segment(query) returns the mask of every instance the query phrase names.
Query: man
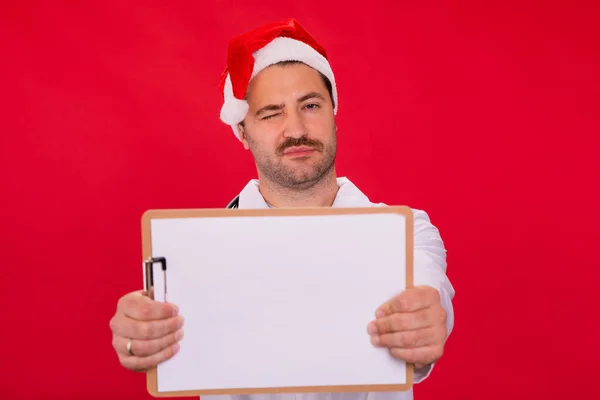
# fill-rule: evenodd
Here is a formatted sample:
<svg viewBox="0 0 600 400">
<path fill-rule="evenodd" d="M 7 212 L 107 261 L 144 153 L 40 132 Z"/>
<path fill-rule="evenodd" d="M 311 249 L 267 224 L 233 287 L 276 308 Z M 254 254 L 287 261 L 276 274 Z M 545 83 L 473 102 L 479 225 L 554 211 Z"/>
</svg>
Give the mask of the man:
<svg viewBox="0 0 600 400">
<path fill-rule="evenodd" d="M 359 207 L 386 206 L 372 203 L 348 178 L 337 177 L 334 164 L 336 151 L 336 115 L 338 104 L 336 84 L 324 49 L 294 19 L 267 25 L 234 38 L 229 45 L 228 65 L 221 82 L 224 100 L 220 119 L 228 124 L 244 147 L 253 154 L 259 179 L 252 180 L 243 188 L 236 202 L 239 208 L 296 207 Z M 393 356 L 415 365 L 415 382 L 420 382 L 428 376 L 434 364 L 442 355 L 445 342 L 453 327 L 453 310 L 451 302 L 455 292 L 446 276 L 446 254 L 442 240 L 424 211 L 414 209 L 414 288 L 403 291 L 391 299 L 382 299 L 382 306 L 374 312 L 374 321 L 364 321 L 373 345 L 388 349 Z M 176 305 L 154 302 L 139 291 L 122 296 L 110 324 L 113 334 L 113 346 L 123 366 L 136 371 L 144 371 L 172 357 L 179 349 L 178 342 L 183 335 L 183 316 L 179 316 Z M 412 391 L 398 393 L 339 393 L 335 398 L 341 400 L 404 400 L 412 398 Z M 300 395 L 250 395 L 249 400 L 299 399 L 306 400 L 330 399 L 331 394 L 304 394 Z"/>
</svg>

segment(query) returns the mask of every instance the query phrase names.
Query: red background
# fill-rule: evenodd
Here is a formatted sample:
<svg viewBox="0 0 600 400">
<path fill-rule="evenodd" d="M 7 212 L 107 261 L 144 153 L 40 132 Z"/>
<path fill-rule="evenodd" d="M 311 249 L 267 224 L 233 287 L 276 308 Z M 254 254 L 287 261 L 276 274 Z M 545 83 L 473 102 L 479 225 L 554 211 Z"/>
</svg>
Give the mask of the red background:
<svg viewBox="0 0 600 400">
<path fill-rule="evenodd" d="M 0 19 L 2 126 L 0 143 L 2 302 L 0 398 L 4 399 L 39 398 L 82 398 L 147 399 L 144 376 L 121 369 L 112 348 L 108 323 L 120 296 L 141 286 L 140 215 L 151 207 L 223 207 L 255 173 L 252 160 L 218 118 L 221 96 L 217 89 L 229 37 L 263 23 L 293 15 L 327 47 L 340 89 L 338 172 L 350 178 L 374 200 L 426 209 L 440 230 L 448 248 L 448 273 L 456 289 L 456 325 L 445 354 L 428 380 L 416 387 L 416 399 L 527 399 L 600 398 L 597 376 L 600 357 L 597 288 L 600 278 L 596 228 L 598 223 L 600 52 L 597 2 L 455 2 L 451 4 L 391 1 L 350 4 L 346 2 L 213 1 L 147 3 L 143 6 L 104 1 L 92 6 L 17 1 L 1 3 Z"/>
</svg>

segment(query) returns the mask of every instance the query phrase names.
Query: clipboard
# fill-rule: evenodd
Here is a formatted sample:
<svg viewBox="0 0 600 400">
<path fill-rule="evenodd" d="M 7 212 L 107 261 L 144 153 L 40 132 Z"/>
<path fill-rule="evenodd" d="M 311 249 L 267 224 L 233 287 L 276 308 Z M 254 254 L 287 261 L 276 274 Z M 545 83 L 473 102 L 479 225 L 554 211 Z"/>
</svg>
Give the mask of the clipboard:
<svg viewBox="0 0 600 400">
<path fill-rule="evenodd" d="M 239 367 L 244 361 L 239 358 L 230 362 L 231 368 L 218 362 L 228 364 L 219 359 L 231 356 L 227 351 L 211 353 L 216 361 L 215 369 L 221 369 L 221 373 L 232 376 L 228 384 L 209 386 L 202 384 L 202 376 L 197 376 L 197 384 L 178 384 L 162 385 L 161 379 L 175 381 L 179 376 L 189 372 L 191 364 L 175 366 L 182 354 L 193 347 L 194 340 L 200 341 L 201 333 L 190 338 L 190 332 L 186 330 L 186 324 L 197 315 L 212 309 L 216 304 L 214 296 L 205 300 L 213 300 L 205 307 L 192 307 L 188 304 L 187 309 L 175 300 L 177 287 L 187 284 L 190 276 L 203 279 L 197 281 L 204 285 L 204 291 L 211 291 L 207 282 L 213 279 L 214 285 L 222 284 L 221 289 L 228 288 L 234 279 L 227 281 L 242 270 L 245 274 L 251 268 L 239 269 L 239 263 L 229 262 L 238 270 L 215 277 L 209 278 L 209 269 L 202 271 L 197 257 L 189 255 L 187 261 L 179 255 L 192 248 L 202 247 L 204 243 L 197 239 L 201 237 L 213 242 L 202 250 L 202 255 L 213 250 L 219 244 L 223 244 L 223 231 L 233 236 L 228 246 L 229 251 L 222 252 L 224 258 L 231 257 L 237 250 L 235 232 L 247 231 L 256 232 L 264 228 L 264 232 L 253 237 L 244 237 L 251 242 L 267 237 L 271 239 L 282 236 L 295 237 L 292 231 L 297 228 L 304 229 L 304 241 L 299 239 L 299 246 L 306 242 L 315 243 L 314 236 L 321 232 L 325 235 L 330 234 L 345 235 L 349 226 L 356 229 L 356 233 L 347 237 L 356 238 L 354 248 L 365 242 L 365 238 L 380 235 L 378 241 L 387 243 L 385 248 L 376 241 L 370 240 L 369 246 L 383 253 L 396 254 L 402 254 L 401 259 L 404 263 L 404 270 L 399 269 L 396 279 L 404 283 L 397 286 L 394 293 L 382 291 L 376 301 L 371 300 L 369 307 L 370 314 L 361 320 L 360 335 L 364 335 L 364 344 L 371 346 L 366 328 L 367 323 L 374 318 L 375 309 L 394 295 L 405 289 L 413 286 L 413 216 L 411 208 L 404 206 L 357 208 L 312 208 L 240 209 L 192 209 L 152 210 L 146 211 L 142 217 L 142 241 L 144 288 L 153 299 L 170 301 L 177 304 L 185 320 L 183 328 L 185 333 L 181 343 L 180 351 L 171 359 L 146 372 L 147 391 L 154 397 L 178 397 L 214 395 L 333 392 L 371 392 L 408 391 L 413 385 L 414 366 L 393 360 L 381 361 L 383 357 L 391 357 L 387 349 L 377 348 L 363 349 L 351 363 L 355 368 L 348 368 L 347 362 L 342 365 L 331 366 L 324 376 L 337 368 L 341 370 L 347 369 L 348 376 L 355 374 L 357 378 L 350 382 L 343 379 L 340 372 L 331 383 L 319 381 L 321 375 L 313 377 L 316 381 L 307 380 L 301 384 L 288 384 L 295 381 L 290 377 L 273 378 L 272 382 L 263 376 L 261 381 L 263 385 L 235 384 L 236 380 L 249 374 L 256 367 Z M 379 363 L 387 367 L 387 381 L 380 381 L 378 375 L 363 379 L 365 374 L 372 374 L 372 371 L 360 370 L 363 360 L 380 357 L 374 364 Z M 277 375 L 292 363 L 284 362 L 275 370 L 271 371 L 269 376 Z M 181 245 L 187 240 L 196 234 L 194 245 Z M 262 245 L 257 242 L 253 248 L 269 248 L 269 242 Z M 228 271 L 224 262 L 213 270 Z M 387 268 L 393 270 L 399 263 L 394 259 Z M 373 279 L 372 286 L 390 281 L 381 279 L 378 284 Z M 320 282 L 318 277 L 311 281 L 306 281 L 308 286 L 315 282 Z M 304 344 L 308 353 L 311 345 L 315 341 Z M 248 285 L 243 286 L 238 282 L 239 288 L 251 286 L 254 281 L 250 280 Z M 164 243 L 170 241 L 173 247 L 168 250 Z M 245 360 L 247 365 L 260 365 L 260 359 L 253 364 Z M 393 366 L 389 367 L 391 362 L 397 362 L 399 367 Z M 213 326 L 211 330 L 217 331 L 222 328 Z M 351 253 L 351 249 L 347 249 L 341 254 Z M 194 301 L 201 300 L 201 292 Z M 310 364 L 310 359 L 303 359 L 306 364 Z M 365 275 L 368 279 L 376 273 Z M 214 343 L 215 348 L 224 344 Z M 328 265 L 324 265 L 319 271 L 326 269 Z M 296 374 L 294 379 L 302 381 Z M 362 266 L 353 268 L 360 271 Z M 188 293 L 196 290 L 188 288 Z M 185 302 L 191 303 L 189 296 Z M 213 371 L 204 366 L 205 371 Z M 319 354 L 327 351 L 325 347 Z M 305 233 L 314 231 L 314 235 Z M 373 292 L 373 286 L 367 290 Z M 266 350 L 262 354 L 271 354 Z M 275 234 L 272 229 L 279 229 Z M 257 257 L 255 253 L 249 257 Z M 197 360 L 204 360 L 202 356 Z M 321 228 L 315 231 L 316 226 Z"/>
</svg>

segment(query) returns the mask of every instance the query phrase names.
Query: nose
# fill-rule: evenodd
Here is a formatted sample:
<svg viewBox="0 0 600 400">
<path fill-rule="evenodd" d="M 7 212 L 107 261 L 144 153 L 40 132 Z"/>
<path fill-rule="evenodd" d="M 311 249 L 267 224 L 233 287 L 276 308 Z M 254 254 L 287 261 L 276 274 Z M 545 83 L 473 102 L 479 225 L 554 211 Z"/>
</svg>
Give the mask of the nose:
<svg viewBox="0 0 600 400">
<path fill-rule="evenodd" d="M 286 137 L 299 138 L 307 135 L 307 131 L 301 114 L 297 109 L 293 109 L 287 112 L 284 129 L 284 136 Z"/>
</svg>

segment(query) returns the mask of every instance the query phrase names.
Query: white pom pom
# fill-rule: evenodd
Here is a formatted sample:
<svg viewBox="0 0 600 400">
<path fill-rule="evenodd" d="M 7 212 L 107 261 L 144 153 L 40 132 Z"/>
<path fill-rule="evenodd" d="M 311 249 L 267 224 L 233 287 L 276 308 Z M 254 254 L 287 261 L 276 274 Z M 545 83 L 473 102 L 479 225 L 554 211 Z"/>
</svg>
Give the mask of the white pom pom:
<svg viewBox="0 0 600 400">
<path fill-rule="evenodd" d="M 240 100 L 236 98 L 227 98 L 224 102 L 221 110 L 220 117 L 221 120 L 228 125 L 234 125 L 240 123 L 245 117 L 248 111 L 249 107 L 248 103 L 244 100 Z"/>
</svg>

